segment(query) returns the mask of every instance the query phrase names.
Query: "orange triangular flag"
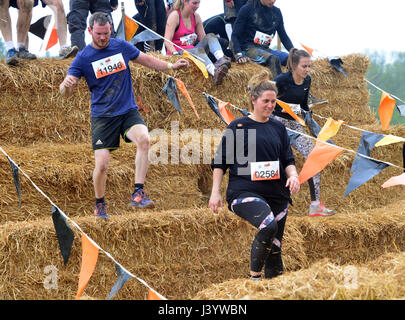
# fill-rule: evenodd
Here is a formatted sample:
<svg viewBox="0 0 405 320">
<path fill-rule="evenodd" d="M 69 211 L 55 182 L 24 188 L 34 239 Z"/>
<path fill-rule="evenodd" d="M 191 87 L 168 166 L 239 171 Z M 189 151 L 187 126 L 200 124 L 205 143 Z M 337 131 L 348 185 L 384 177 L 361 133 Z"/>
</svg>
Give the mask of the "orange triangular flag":
<svg viewBox="0 0 405 320">
<path fill-rule="evenodd" d="M 208 78 L 208 72 L 204 63 L 196 58 L 190 54 L 185 50 L 183 53 L 184 57 L 188 58 L 193 62 L 196 64 L 196 65 L 200 70 L 203 74 L 205 78 Z"/>
<path fill-rule="evenodd" d="M 333 118 L 328 118 L 327 122 L 325 124 L 319 133 L 317 137 L 320 140 L 325 141 L 329 140 L 332 137 L 336 135 L 342 124 L 346 123 L 345 122 L 341 120 L 337 121 L 332 119 Z"/>
<path fill-rule="evenodd" d="M 45 51 L 46 51 L 58 43 L 58 36 L 56 30 L 55 24 L 54 24 L 46 46 Z"/>
<path fill-rule="evenodd" d="M 195 114 L 196 114 L 197 120 L 198 118 L 200 120 L 199 116 L 190 96 L 185 86 L 185 85 L 181 79 L 176 79 L 176 84 L 177 86 L 183 94 L 187 99 L 193 109 Z"/>
<path fill-rule="evenodd" d="M 134 36 L 139 26 L 138 25 L 134 20 L 126 15 L 125 16 L 125 33 L 126 41 L 130 41 Z"/>
<path fill-rule="evenodd" d="M 380 120 L 381 122 L 382 130 L 388 130 L 392 117 L 394 111 L 395 103 L 396 105 L 396 100 L 390 97 L 390 95 L 384 92 L 383 91 L 382 95 L 378 112 L 379 114 Z"/>
<path fill-rule="evenodd" d="M 230 105 L 230 102 L 224 102 L 218 99 L 218 105 L 219 111 L 221 114 L 226 123 L 228 124 L 234 120 L 234 118 L 232 114 L 230 112 L 226 107 Z"/>
<path fill-rule="evenodd" d="M 82 237 L 82 262 L 81 269 L 79 277 L 79 282 L 77 294 L 75 299 L 79 299 L 83 292 L 88 282 L 94 271 L 97 262 L 99 250 L 97 246 L 94 245 L 92 241 L 91 242 L 83 232 Z"/>
<path fill-rule="evenodd" d="M 156 292 L 149 288 L 149 290 L 147 300 L 163 300 L 161 296 L 156 293 Z"/>
<path fill-rule="evenodd" d="M 405 185 L 405 173 L 401 174 L 402 175 L 392 177 L 385 182 L 382 186 L 382 188 L 386 188 L 398 185 Z"/>
<path fill-rule="evenodd" d="M 312 56 L 313 56 L 313 52 L 315 50 L 302 44 L 300 45 Z"/>
<path fill-rule="evenodd" d="M 305 182 L 312 177 L 323 170 L 330 162 L 343 152 L 343 150 L 335 146 L 319 141 L 317 141 L 316 145 L 310 154 L 309 154 L 299 175 L 299 180 L 301 184 Z"/>
<path fill-rule="evenodd" d="M 301 118 L 296 115 L 288 104 L 284 102 L 277 99 L 277 104 L 287 113 L 291 116 L 298 122 L 303 126 L 306 126 L 305 121 Z"/>
</svg>

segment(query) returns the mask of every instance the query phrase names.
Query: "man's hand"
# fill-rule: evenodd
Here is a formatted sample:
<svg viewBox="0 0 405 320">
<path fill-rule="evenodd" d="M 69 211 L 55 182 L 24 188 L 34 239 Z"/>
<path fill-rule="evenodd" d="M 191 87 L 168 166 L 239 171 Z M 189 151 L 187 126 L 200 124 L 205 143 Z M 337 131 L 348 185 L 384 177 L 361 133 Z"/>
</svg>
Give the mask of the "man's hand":
<svg viewBox="0 0 405 320">
<path fill-rule="evenodd" d="M 71 95 L 74 87 L 75 87 L 79 80 L 79 79 L 73 76 L 69 75 L 68 74 L 60 85 L 59 91 L 61 95 L 66 97 Z"/>
<path fill-rule="evenodd" d="M 176 70 L 177 69 L 184 68 L 188 68 L 189 66 L 189 61 L 185 59 L 180 59 L 178 60 L 173 64 L 172 69 Z"/>
<path fill-rule="evenodd" d="M 234 6 L 234 1 L 232 0 L 228 1 L 230 0 L 225 0 L 225 5 L 231 8 L 235 7 Z"/>
</svg>

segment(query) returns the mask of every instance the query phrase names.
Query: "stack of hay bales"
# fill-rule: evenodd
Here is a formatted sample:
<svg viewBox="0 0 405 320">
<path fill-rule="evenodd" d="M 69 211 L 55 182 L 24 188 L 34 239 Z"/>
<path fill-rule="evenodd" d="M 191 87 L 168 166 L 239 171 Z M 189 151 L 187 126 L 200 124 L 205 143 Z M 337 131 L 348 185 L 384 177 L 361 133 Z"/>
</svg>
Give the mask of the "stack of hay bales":
<svg viewBox="0 0 405 320">
<path fill-rule="evenodd" d="M 248 270 L 250 241 L 256 232 L 252 227 L 224 209 L 220 216 L 215 216 L 206 208 L 211 186 L 211 171 L 209 163 L 199 154 L 199 163 L 172 163 L 172 147 L 156 153 L 168 152 L 169 163 L 151 163 L 145 189 L 158 206 L 154 211 L 134 211 L 128 204 L 133 181 L 135 148 L 122 142 L 122 148 L 112 154 L 106 193 L 112 219 L 106 224 L 91 216 L 94 196 L 92 183 L 93 157 L 90 140 L 90 96 L 85 82 L 81 80 L 73 96 L 66 99 L 59 97 L 58 88 L 71 62 L 40 58 L 36 62 L 22 62 L 23 68 L 14 68 L 4 65 L 5 72 L 0 73 L 0 83 L 2 119 L 0 123 L 0 145 L 47 195 L 93 239 L 127 268 L 169 299 L 191 299 L 202 289 L 233 278 L 244 278 Z M 350 177 L 350 167 L 355 155 L 344 153 L 332 162 L 322 173 L 322 199 L 326 205 L 337 209 L 338 214 L 329 220 L 317 220 L 306 218 L 309 202 L 308 186 L 304 184 L 300 193 L 294 196 L 284 240 L 285 269 L 295 271 L 306 268 L 325 257 L 335 264 L 370 261 L 383 253 L 404 249 L 402 228 L 403 192 L 399 187 L 381 191 L 380 186 L 387 178 L 398 174 L 398 169 L 388 168 L 343 200 L 343 194 Z M 70 299 L 75 297 L 81 257 L 78 231 L 68 266 L 63 266 L 51 217 L 51 205 L 20 173 L 22 204 L 20 209 L 9 163 L 5 157 L 0 156 L 0 236 L 4 240 L 0 250 L 0 261 L 6 262 L 0 271 L 4 276 L 0 283 L 1 299 Z M 152 138 L 152 147 L 161 142 L 178 140 L 180 149 L 184 151 L 202 148 L 203 130 L 212 129 L 215 136 L 209 148 L 213 154 L 225 124 L 213 113 L 204 98 L 203 91 L 241 108 L 246 108 L 247 81 L 263 67 L 253 64 L 233 65 L 222 86 L 214 86 L 211 78 L 205 79 L 195 65 L 169 74 L 184 81 L 199 115 L 200 120 L 179 91 L 182 114 L 176 111 L 162 91 L 168 75 L 131 64 L 136 99 L 148 108 L 149 112 L 141 111 L 151 133 L 161 133 Z M 379 133 L 380 129 L 367 106 L 368 94 L 363 78 L 368 66 L 368 58 L 358 55 L 343 57 L 347 80 L 333 69 L 326 60 L 316 60 L 313 64 L 311 94 L 330 100 L 328 105 L 314 108 L 314 113 Z M 116 280 L 114 263 L 100 255 L 96 270 L 86 290 L 87 296 L 104 299 Z M 344 127 L 333 140 L 337 145 L 357 151 L 361 132 Z M 401 145 L 393 145 L 374 149 L 372 157 L 400 165 Z M 117 299 L 145 299 L 146 288 L 133 279 L 117 295 Z M 55 265 L 59 271 L 59 289 L 55 291 L 43 289 L 44 269 L 48 265 Z M 173 123 L 177 124 L 181 133 L 190 128 L 200 135 L 198 140 L 173 135 Z M 397 126 L 390 129 L 391 134 L 405 136 L 404 127 Z M 297 168 L 303 167 L 304 159 L 297 153 Z M 230 107 L 233 116 L 239 117 L 240 113 Z M 378 208 L 378 213 L 364 211 L 371 208 Z M 172 62 L 178 57 L 163 57 Z M 324 121 L 313 117 L 322 125 Z M 391 216 L 384 220 L 384 214 Z"/>
</svg>

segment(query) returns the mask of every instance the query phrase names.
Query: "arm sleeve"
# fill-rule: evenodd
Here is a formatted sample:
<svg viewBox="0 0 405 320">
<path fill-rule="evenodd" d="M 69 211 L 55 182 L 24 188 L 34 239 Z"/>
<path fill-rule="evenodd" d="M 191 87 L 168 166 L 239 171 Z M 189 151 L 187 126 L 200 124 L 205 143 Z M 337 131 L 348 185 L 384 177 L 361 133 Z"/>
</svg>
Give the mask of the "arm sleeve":
<svg viewBox="0 0 405 320">
<path fill-rule="evenodd" d="M 248 18 L 249 10 L 248 12 L 247 8 L 242 8 L 239 12 L 233 27 L 232 32 L 231 38 L 232 46 L 231 46 L 234 56 L 237 52 L 238 53 L 242 52 L 241 43 L 240 43 L 242 38 L 243 40 L 243 36 L 246 32 L 245 27 L 246 22 Z"/>
<path fill-rule="evenodd" d="M 287 34 L 284 26 L 283 17 L 281 11 L 279 11 L 280 17 L 280 23 L 277 29 L 277 32 L 279 36 L 282 43 L 286 49 L 286 50 L 290 51 L 294 46 L 293 46 L 292 42 Z"/>
<path fill-rule="evenodd" d="M 73 61 L 71 65 L 68 70 L 67 74 L 70 75 L 74 76 L 80 79 L 83 75 L 83 72 L 79 62 L 78 56 L 80 55 L 77 55 Z"/>
<path fill-rule="evenodd" d="M 285 168 L 290 165 L 295 165 L 295 160 L 293 152 L 291 148 L 288 135 L 287 130 L 283 124 L 281 136 L 283 148 L 283 151 L 281 156 L 280 159 L 284 167 Z"/>
<path fill-rule="evenodd" d="M 224 133 L 216 151 L 215 155 L 211 163 L 211 168 L 213 169 L 218 168 L 223 169 L 224 175 L 229 167 L 233 164 L 234 160 L 234 154 L 235 150 L 234 141 L 235 133 L 232 127 L 228 126 Z"/>
<path fill-rule="evenodd" d="M 140 52 L 140 50 L 136 47 L 130 43 L 125 41 L 123 41 L 123 43 L 125 47 L 125 51 L 128 56 L 130 60 L 134 60 L 139 56 Z"/>
<path fill-rule="evenodd" d="M 110 5 L 113 7 L 118 6 L 118 0 L 110 0 Z"/>
<path fill-rule="evenodd" d="M 307 110 L 305 111 L 309 111 L 310 110 L 308 104 L 308 99 L 311 83 L 311 79 L 312 78 L 308 77 L 308 90 L 305 91 L 304 99 L 302 103 L 300 104 L 302 109 Z"/>
</svg>

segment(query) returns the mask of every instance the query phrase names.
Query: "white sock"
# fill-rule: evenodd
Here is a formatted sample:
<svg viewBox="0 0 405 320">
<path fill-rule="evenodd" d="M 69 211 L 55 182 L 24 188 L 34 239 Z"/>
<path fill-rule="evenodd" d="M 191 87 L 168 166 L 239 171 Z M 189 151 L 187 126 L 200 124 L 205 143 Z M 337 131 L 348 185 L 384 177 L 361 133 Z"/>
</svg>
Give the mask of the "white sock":
<svg viewBox="0 0 405 320">
<path fill-rule="evenodd" d="M 9 51 L 9 50 L 14 48 L 14 44 L 13 41 L 9 41 L 5 43 L 6 50 Z"/>
<path fill-rule="evenodd" d="M 210 63 L 212 64 L 210 64 L 206 66 L 208 73 L 212 75 L 213 77 L 215 72 L 215 68 L 214 64 Z"/>
<path fill-rule="evenodd" d="M 312 203 L 311 201 L 311 206 L 316 206 L 320 204 L 320 201 L 313 201 Z"/>
<path fill-rule="evenodd" d="M 219 50 L 215 52 L 214 55 L 217 60 L 218 60 L 223 57 L 224 57 L 224 54 L 222 50 Z"/>
<path fill-rule="evenodd" d="M 232 25 L 229 23 L 228 22 L 225 26 L 225 28 L 229 41 L 231 40 L 232 30 Z"/>
</svg>

